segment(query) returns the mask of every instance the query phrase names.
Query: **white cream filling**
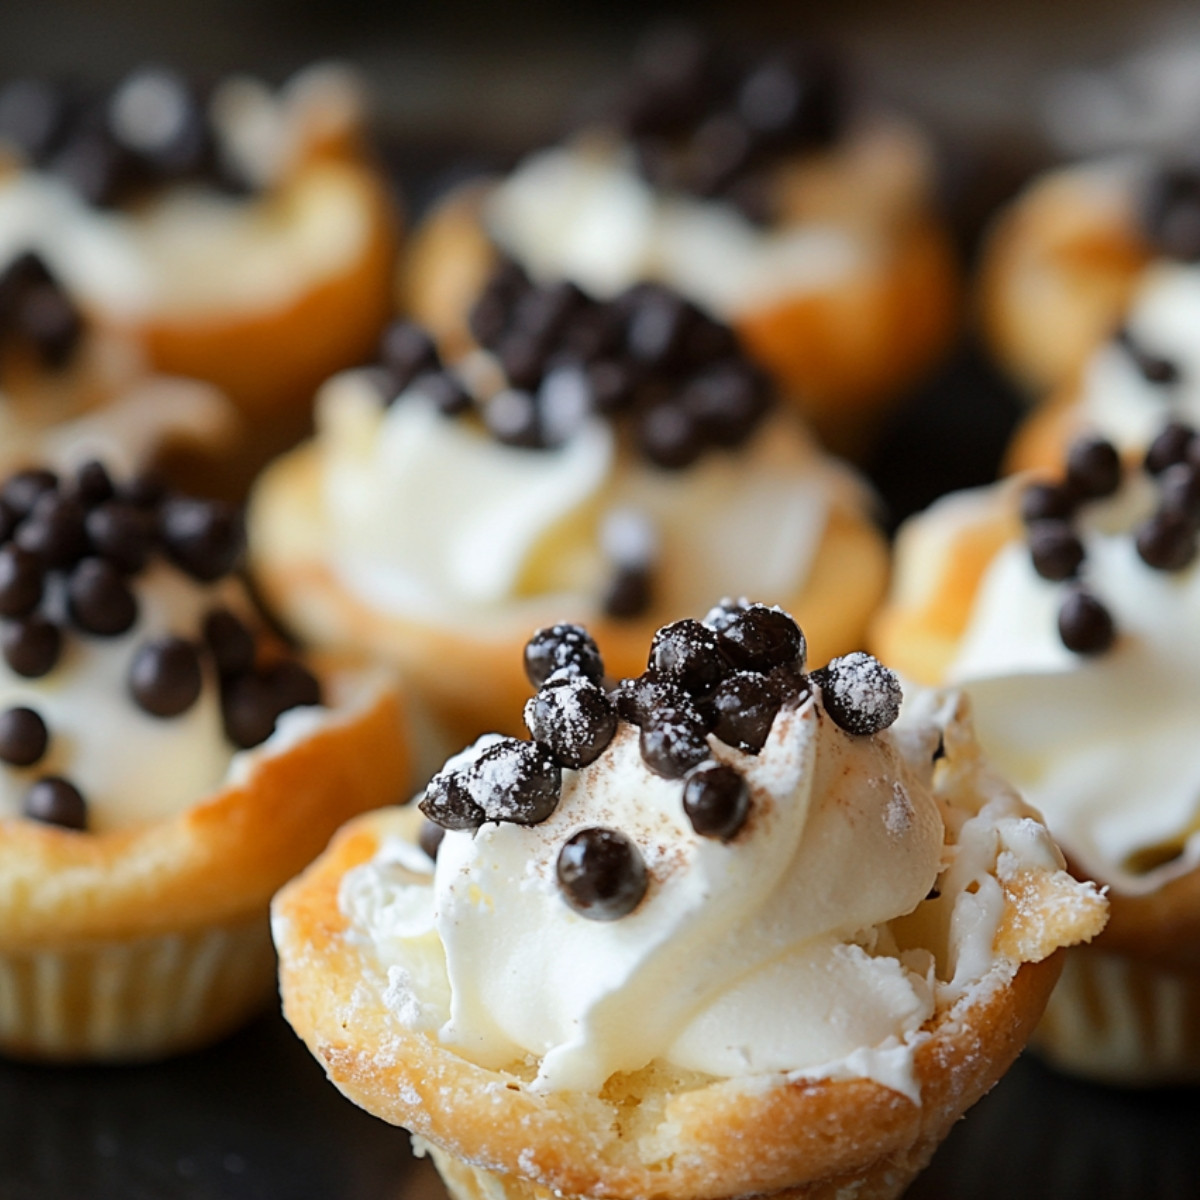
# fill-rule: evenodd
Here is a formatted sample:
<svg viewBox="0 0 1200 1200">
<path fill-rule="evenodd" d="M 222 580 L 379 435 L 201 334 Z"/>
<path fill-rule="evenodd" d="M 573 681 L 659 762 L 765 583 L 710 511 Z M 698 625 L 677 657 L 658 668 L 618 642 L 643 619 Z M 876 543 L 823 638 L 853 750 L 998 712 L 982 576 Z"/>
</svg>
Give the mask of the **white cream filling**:
<svg viewBox="0 0 1200 1200">
<path fill-rule="evenodd" d="M 1045 830 L 1028 820 L 1013 792 L 982 776 L 971 808 L 953 809 L 932 785 L 938 698 L 915 704 L 903 730 L 868 739 L 845 736 L 810 702 L 779 717 L 760 756 L 743 755 L 710 738 L 714 756 L 737 766 L 750 783 L 755 807 L 746 829 L 730 844 L 696 836 L 681 808 L 681 784 L 651 774 L 640 758 L 636 730 L 626 725 L 596 765 L 565 774 L 562 802 L 550 819 L 535 827 L 487 824 L 475 832 L 446 832 L 434 872 L 409 841 L 388 839 L 373 860 L 346 873 L 339 894 L 351 938 L 377 955 L 392 1015 L 407 1026 L 427 1032 L 483 1066 L 502 1067 L 529 1054 L 540 1060 L 535 1090 L 597 1089 L 613 1071 L 637 1069 L 655 1058 L 718 1077 L 750 1081 L 770 1076 L 871 1078 L 920 1102 L 912 1061 L 928 1017 L 995 974 L 993 941 L 1005 903 L 995 875 L 998 862 L 1060 865 Z M 632 914 L 612 922 L 588 921 L 565 905 L 554 876 L 558 849 L 577 829 L 590 825 L 617 827 L 637 843 L 652 879 L 646 897 Z M 899 949 L 889 923 L 919 906 L 944 867 L 932 928 L 945 925 L 941 947 Z M 463 765 L 491 741 L 484 739 L 447 765 Z M 944 846 L 944 818 L 952 820 L 959 845 Z"/>
<path fill-rule="evenodd" d="M 873 252 L 860 233 L 830 221 L 773 229 L 756 227 L 729 204 L 657 193 L 636 171 L 630 150 L 600 141 L 582 142 L 534 154 L 488 195 L 484 221 L 494 240 L 539 279 L 571 278 L 594 295 L 608 299 L 636 282 L 655 279 L 676 289 L 724 319 L 798 295 L 830 287 L 861 270 Z"/>
<path fill-rule="evenodd" d="M 747 446 L 734 452 L 711 451 L 685 471 L 661 470 L 618 448 L 610 425 L 590 421 L 556 450 L 529 450 L 503 445 L 466 418 L 444 418 L 415 388 L 386 410 L 364 377 L 349 372 L 330 381 L 318 399 L 317 420 L 327 544 L 332 565 L 346 587 L 377 609 L 445 624 L 466 620 L 525 627 L 545 613 L 567 607 L 583 616 L 595 612 L 616 564 L 611 559 L 611 520 L 635 513 L 659 552 L 650 564 L 659 603 L 673 611 L 701 611 L 722 594 L 792 595 L 801 590 L 833 506 L 861 506 L 865 500 L 849 473 L 826 459 L 785 416 L 766 423 Z"/>
<path fill-rule="evenodd" d="M 1196 737 L 1200 670 L 1200 565 L 1173 574 L 1152 570 L 1139 560 L 1130 533 L 1093 525 L 1085 530 L 1084 581 L 1112 613 L 1118 634 L 1116 644 L 1104 654 L 1083 657 L 1066 650 L 1057 633 L 1057 611 L 1066 590 L 1035 575 L 1025 542 L 1011 543 L 994 559 L 981 584 L 967 630 L 947 676 L 970 693 L 980 740 L 995 763 L 1045 816 L 1052 832 L 1085 871 L 1119 891 L 1145 894 L 1200 863 L 1200 742 Z M 1130 869 L 1130 855 L 1182 844 L 1181 855 L 1144 873 Z"/>
</svg>

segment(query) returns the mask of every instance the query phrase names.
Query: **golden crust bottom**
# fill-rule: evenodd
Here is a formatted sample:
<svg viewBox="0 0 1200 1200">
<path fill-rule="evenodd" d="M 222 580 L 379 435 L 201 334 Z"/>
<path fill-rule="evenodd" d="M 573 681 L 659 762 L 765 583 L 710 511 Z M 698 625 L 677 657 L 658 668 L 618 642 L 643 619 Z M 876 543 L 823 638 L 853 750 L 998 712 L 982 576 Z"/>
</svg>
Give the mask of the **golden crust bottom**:
<svg viewBox="0 0 1200 1200">
<path fill-rule="evenodd" d="M 466 741 L 485 731 L 522 732 L 518 717 L 531 690 L 523 669 L 523 644 L 539 623 L 585 618 L 613 678 L 634 675 L 644 670 L 646 649 L 658 627 L 685 614 L 658 610 L 628 622 L 583 613 L 554 612 L 500 629 L 451 628 L 383 612 L 367 605 L 342 586 L 331 568 L 321 500 L 318 457 L 313 446 L 304 446 L 272 464 L 259 479 L 248 513 L 252 566 L 264 599 L 285 623 L 312 644 L 378 654 L 397 664 L 451 732 Z M 804 588 L 793 596 L 754 597 L 790 610 L 804 629 L 813 666 L 861 646 L 867 623 L 886 587 L 887 553 L 881 534 L 864 518 L 840 508 L 833 510 Z"/>
<path fill-rule="evenodd" d="M 945 351 L 955 330 L 959 294 L 958 273 L 949 239 L 931 220 L 913 218 L 885 237 L 878 234 L 863 262 L 828 286 L 798 293 L 765 307 L 750 307 L 730 318 L 751 353 L 771 372 L 827 445 L 841 453 L 860 456 L 868 447 L 883 411 Z M 498 257 L 482 226 L 481 211 L 490 183 L 473 183 L 449 194 L 414 232 L 399 283 L 400 305 L 429 327 L 452 356 L 472 345 L 465 319 Z"/>
<path fill-rule="evenodd" d="M 951 1009 L 933 1017 L 914 1056 L 923 1102 L 919 1105 L 871 1080 L 787 1082 L 774 1078 L 749 1083 L 690 1077 L 655 1064 L 629 1076 L 613 1076 L 600 1095 L 531 1093 L 520 1073 L 484 1070 L 449 1052 L 427 1035 L 406 1030 L 391 1017 L 380 998 L 387 982 L 344 935 L 346 923 L 338 908 L 338 888 L 345 871 L 371 857 L 394 817 L 381 813 L 357 820 L 339 834 L 326 854 L 278 895 L 273 912 L 285 1015 L 341 1091 L 364 1108 L 438 1146 L 451 1183 L 465 1197 L 508 1195 L 528 1200 L 547 1196 L 704 1200 L 761 1193 L 828 1198 L 861 1179 L 871 1182 L 854 1196 L 895 1196 L 922 1166 L 958 1116 L 994 1084 L 1019 1051 L 1045 1004 L 1060 969 L 1057 955 L 1004 976 L 997 972 Z"/>
</svg>

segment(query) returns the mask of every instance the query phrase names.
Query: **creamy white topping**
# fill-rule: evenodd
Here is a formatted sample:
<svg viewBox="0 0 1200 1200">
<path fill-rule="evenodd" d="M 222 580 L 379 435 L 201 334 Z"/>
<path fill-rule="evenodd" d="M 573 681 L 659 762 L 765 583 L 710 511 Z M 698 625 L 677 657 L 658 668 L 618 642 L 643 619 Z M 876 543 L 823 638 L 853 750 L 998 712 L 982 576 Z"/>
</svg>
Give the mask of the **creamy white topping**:
<svg viewBox="0 0 1200 1200">
<path fill-rule="evenodd" d="M 33 679 L 21 677 L 0 658 L 0 712 L 14 706 L 30 707 L 42 717 L 50 735 L 47 755 L 33 766 L 22 769 L 0 763 L 0 820 L 20 815 L 25 792 L 34 781 L 46 775 L 62 775 L 80 789 L 88 805 L 88 829 L 96 833 L 124 828 L 179 812 L 221 787 L 227 778 L 245 778 L 247 753 L 239 754 L 224 733 L 216 681 L 205 662 L 204 686 L 198 701 L 185 712 L 169 719 L 152 716 L 136 705 L 129 692 L 128 676 L 133 653 L 145 640 L 169 634 L 197 638 L 205 613 L 220 605 L 245 613 L 248 605 L 238 586 L 230 581 L 201 585 L 161 562 L 152 565 L 135 581 L 140 613 L 133 627 L 122 636 L 105 638 L 84 634 L 69 625 L 64 632 L 62 659 L 48 675 Z M 249 754 L 273 752 L 311 729 L 302 714 L 325 711 L 297 709 L 285 715 L 272 738 Z M 48 615 L 62 614 L 65 603 L 61 577 L 55 579 L 41 610 Z"/>
<path fill-rule="evenodd" d="M 637 730 L 625 725 L 599 761 L 581 771 L 565 771 L 562 800 L 550 819 L 534 827 L 488 823 L 476 831 L 446 832 L 433 873 L 407 840 L 388 839 L 371 861 L 346 873 L 339 898 L 354 940 L 372 948 L 388 986 L 385 1001 L 398 1021 L 436 1036 L 470 1060 L 495 1068 L 536 1057 L 536 1090 L 597 1089 L 610 1074 L 658 1059 L 717 1077 L 868 1077 L 919 1100 L 912 1064 L 921 1026 L 939 1006 L 967 992 L 998 964 L 991 946 L 1004 908 L 998 868 L 1061 863 L 1044 829 L 1029 819 L 1013 793 L 987 776 L 973 776 L 971 803 L 950 806 L 935 779 L 933 750 L 952 707 L 918 702 L 905 725 L 871 738 L 853 738 L 836 728 L 813 700 L 780 714 L 760 755 L 744 755 L 710 738 L 713 755 L 744 773 L 754 800 L 749 822 L 730 844 L 697 836 L 681 808 L 682 784 L 650 773 L 640 756 Z M 578 916 L 563 900 L 554 872 L 559 849 L 577 830 L 593 824 L 616 828 L 636 842 L 650 874 L 649 892 L 631 915 L 607 923 Z M 932 940 L 915 944 L 903 929 L 903 918 L 920 907 Z M 491 743 L 483 739 L 446 765 L 461 767 Z M 968 733 L 947 731 L 947 745 L 957 753 Z M 936 879 L 942 895 L 922 905 Z"/>
<path fill-rule="evenodd" d="M 616 564 L 626 562 L 631 537 L 613 523 L 642 522 L 635 540 L 655 553 L 651 565 L 659 601 L 672 611 L 704 611 L 715 596 L 729 594 L 790 595 L 802 588 L 832 506 L 862 506 L 864 497 L 850 474 L 823 456 L 786 416 L 767 422 L 748 445 L 732 454 L 714 450 L 685 471 L 665 471 L 618 450 L 610 425 L 592 420 L 556 450 L 532 450 L 503 445 L 469 419 L 443 417 L 415 386 L 386 410 L 364 376 L 348 372 L 329 382 L 318 399 L 317 422 L 329 552 L 335 569 L 347 587 L 379 609 L 449 624 L 466 618 L 532 627 L 542 614 L 568 606 L 582 617 L 595 612 Z"/>
<path fill-rule="evenodd" d="M 1112 614 L 1118 634 L 1114 647 L 1098 656 L 1077 655 L 1066 649 L 1057 634 L 1057 613 L 1066 589 L 1035 574 L 1025 542 L 1010 543 L 992 562 L 979 588 L 969 624 L 947 677 L 971 694 L 979 737 L 990 757 L 1044 816 L 1055 836 L 1087 873 L 1123 892 L 1145 893 L 1200 863 L 1200 756 L 1197 729 L 1200 664 L 1200 565 L 1173 573 L 1151 570 L 1138 556 L 1129 530 L 1146 511 L 1148 495 L 1128 489 L 1118 502 L 1085 508 L 1081 528 L 1086 554 L 1082 579 Z M 1164 857 L 1172 860 L 1148 870 L 1133 868 Z"/>
<path fill-rule="evenodd" d="M 1122 449 L 1139 450 L 1146 448 L 1169 418 L 1200 427 L 1200 346 L 1194 332 L 1200 325 L 1200 265 L 1157 259 L 1143 272 L 1124 323 L 1137 347 L 1149 354 L 1169 360 L 1178 368 L 1178 380 L 1168 384 L 1147 381 L 1127 349 L 1111 340 L 1096 350 L 1085 371 L 1078 404 L 1083 427 L 1099 430 Z"/>
<path fill-rule="evenodd" d="M 656 192 L 636 171 L 631 150 L 599 140 L 548 149 L 532 156 L 489 195 L 484 221 L 495 241 L 539 279 L 571 278 L 597 297 L 609 298 L 639 280 L 654 279 L 673 287 L 724 319 L 754 307 L 768 306 L 782 298 L 829 287 L 860 269 L 870 251 L 861 236 L 831 221 L 767 230 L 754 225 L 730 205 Z"/>
</svg>

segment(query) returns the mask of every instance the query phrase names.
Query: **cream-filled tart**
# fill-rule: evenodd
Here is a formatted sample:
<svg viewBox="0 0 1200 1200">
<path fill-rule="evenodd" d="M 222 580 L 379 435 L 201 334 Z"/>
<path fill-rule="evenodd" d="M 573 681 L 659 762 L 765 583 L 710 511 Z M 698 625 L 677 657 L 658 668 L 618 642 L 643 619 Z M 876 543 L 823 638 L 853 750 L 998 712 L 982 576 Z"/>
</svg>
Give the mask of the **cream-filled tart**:
<svg viewBox="0 0 1200 1200">
<path fill-rule="evenodd" d="M 295 440 L 304 426 L 312 391 L 330 372 L 363 359 L 387 317 L 397 228 L 394 197 L 363 145 L 363 104 L 356 80 L 344 70 L 319 65 L 298 74 L 276 92 L 247 77 L 229 77 L 204 94 L 170 70 L 149 66 L 136 69 L 103 95 L 87 96 L 38 80 L 17 80 L 0 89 L 0 263 L 30 249 L 42 257 L 89 321 L 134 339 L 156 371 L 214 382 L 251 416 L 260 454 Z"/>
<path fill-rule="evenodd" d="M 617 302 L 599 302 L 566 283 L 542 287 L 509 269 L 492 286 L 495 346 L 445 368 L 428 334 L 402 321 L 384 335 L 381 367 L 336 376 L 317 397 L 317 438 L 269 467 L 257 484 L 249 508 L 250 566 L 269 605 L 299 634 L 317 646 L 356 646 L 397 662 L 461 740 L 492 728 L 510 729 L 528 689 L 518 654 L 529 628 L 565 620 L 588 621 L 616 674 L 636 673 L 649 635 L 670 617 L 706 611 L 712 595 L 753 593 L 792 607 L 804 618 L 816 661 L 856 648 L 886 581 L 886 549 L 871 515 L 871 499 L 851 472 L 820 451 L 726 327 L 668 290 L 650 284 Z M 547 348 L 527 358 L 510 353 L 503 330 L 537 310 L 549 330 Z"/>
<path fill-rule="evenodd" d="M 963 697 L 947 693 L 904 703 L 895 674 L 861 651 L 807 674 L 803 634 L 782 610 L 725 601 L 700 620 L 675 621 L 654 636 L 645 673 L 606 694 L 597 645 L 577 626 L 539 630 L 524 653 L 540 689 L 524 710 L 531 741 L 488 735 L 448 761 L 415 805 L 355 820 L 272 906 L 285 1014 L 337 1086 L 360 1106 L 413 1132 L 418 1150 L 431 1153 L 454 1197 L 570 1197 L 899 1196 L 957 1118 L 1006 1070 L 1037 1018 L 1058 971 L 1056 948 L 1094 935 L 1104 922 L 1104 897 L 1069 876 L 1044 826 L 980 757 Z"/>
<path fill-rule="evenodd" d="M 212 1041 L 267 1004 L 273 993 L 274 958 L 266 924 L 271 893 L 316 855 L 339 823 L 366 808 L 392 802 L 411 785 L 401 697 L 387 672 L 331 658 L 309 667 L 268 632 L 236 574 L 244 544 L 239 514 L 229 505 L 166 492 L 146 475 L 120 483 L 93 461 L 67 476 L 39 468 L 17 472 L 0 485 L 0 1054 L 51 1060 L 122 1060 L 156 1057 Z"/>
<path fill-rule="evenodd" d="M 929 143 L 909 122 L 856 101 L 841 62 L 812 46 L 781 46 L 751 58 L 675 29 L 669 36 L 647 38 L 624 88 L 605 115 L 565 141 L 531 154 L 504 178 L 470 183 L 446 195 L 417 230 L 403 270 L 401 301 L 453 351 L 469 340 L 466 316 L 496 258 L 512 258 L 541 284 L 565 278 L 607 299 L 642 281 L 662 282 L 735 327 L 751 353 L 779 379 L 828 444 L 846 453 L 868 446 L 884 408 L 937 358 L 955 326 L 956 269 L 932 196 L 935 169 Z"/>
<path fill-rule="evenodd" d="M 1058 478 L 1018 477 L 988 489 L 946 497 L 901 529 L 893 592 L 878 619 L 874 645 L 905 673 L 927 682 L 959 685 L 970 695 L 981 745 L 1041 812 L 1075 868 L 1109 889 L 1112 921 L 1095 946 L 1073 952 L 1037 1039 L 1049 1056 L 1070 1070 L 1119 1083 L 1194 1082 L 1200 1075 L 1200 775 L 1194 748 L 1200 697 L 1194 682 L 1200 666 L 1200 440 L 1191 428 L 1172 422 L 1154 439 L 1141 462 L 1126 465 L 1114 444 L 1092 437 L 1075 443 Z"/>
</svg>

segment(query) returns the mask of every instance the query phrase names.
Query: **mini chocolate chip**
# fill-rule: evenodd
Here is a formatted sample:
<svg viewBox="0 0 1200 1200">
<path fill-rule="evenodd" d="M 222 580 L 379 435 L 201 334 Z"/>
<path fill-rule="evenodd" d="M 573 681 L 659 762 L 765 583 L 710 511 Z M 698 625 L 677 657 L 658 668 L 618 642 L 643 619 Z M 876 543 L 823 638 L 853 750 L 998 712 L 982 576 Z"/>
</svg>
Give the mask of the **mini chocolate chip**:
<svg viewBox="0 0 1200 1200">
<path fill-rule="evenodd" d="M 107 470 L 102 463 L 96 460 L 89 460 L 81 465 L 75 472 L 69 483 L 67 490 L 70 495 L 86 508 L 92 508 L 113 498 L 115 494 L 115 487 Z"/>
<path fill-rule="evenodd" d="M 726 674 L 728 668 L 721 651 L 717 634 L 700 622 L 692 619 L 684 619 L 662 627 L 654 635 L 649 653 L 648 668 L 658 677 L 676 685 L 694 697 L 709 695 Z"/>
<path fill-rule="evenodd" d="M 741 444 L 750 434 L 769 407 L 769 393 L 762 379 L 746 364 L 734 361 L 714 366 L 692 380 L 681 394 L 680 402 L 710 443 L 731 447 Z"/>
<path fill-rule="evenodd" d="M 1159 509 L 1162 513 L 1180 516 L 1190 521 L 1200 521 L 1200 464 L 1189 462 L 1179 462 L 1165 469 L 1159 477 Z"/>
<path fill-rule="evenodd" d="M 47 776 L 33 783 L 25 794 L 22 810 L 23 816 L 37 821 L 76 830 L 85 830 L 87 825 L 87 805 L 80 791 L 67 780 L 56 776 Z"/>
<path fill-rule="evenodd" d="M 71 136 L 47 166 L 81 197 L 87 204 L 101 208 L 113 207 L 124 199 L 137 176 L 136 165 L 130 152 L 118 143 L 102 128 L 84 128 Z"/>
<path fill-rule="evenodd" d="M 530 392 L 509 387 L 497 393 L 488 400 L 483 410 L 484 423 L 494 438 L 504 444 L 529 449 L 540 448 L 543 444 L 536 401 Z"/>
<path fill-rule="evenodd" d="M 77 307 L 57 284 L 41 284 L 29 290 L 21 297 L 17 310 L 16 328 L 34 347 L 42 363 L 47 369 L 56 370 L 64 368 L 70 361 L 83 335 L 83 319 Z"/>
<path fill-rule="evenodd" d="M 1144 458 L 1144 469 L 1151 475 L 1159 475 L 1169 467 L 1186 460 L 1192 446 L 1197 440 L 1196 432 L 1191 426 L 1177 422 L 1171 422 L 1164 427 L 1151 443 Z"/>
<path fill-rule="evenodd" d="M 20 514 L 16 513 L 7 502 L 0 499 L 0 543 L 6 542 L 10 539 L 21 519 Z"/>
<path fill-rule="evenodd" d="M 94 553 L 113 564 L 118 570 L 128 575 L 136 574 L 144 568 L 149 559 L 155 543 L 155 523 L 150 513 L 126 501 L 113 499 L 101 503 L 86 513 L 85 530 Z"/>
<path fill-rule="evenodd" d="M 1179 513 L 1158 511 L 1136 530 L 1135 543 L 1138 554 L 1146 564 L 1157 570 L 1174 572 L 1187 568 L 1196 557 L 1198 544 L 1196 523 L 1189 517 Z"/>
<path fill-rule="evenodd" d="M 615 920 L 630 914 L 638 907 L 648 888 L 648 874 L 640 851 L 630 839 L 617 830 L 590 826 L 575 833 L 563 846 L 557 859 L 556 873 L 565 901 L 573 911 L 590 920 Z"/>
<path fill-rule="evenodd" d="M 1020 513 L 1023 521 L 1028 524 L 1035 521 L 1055 519 L 1064 520 L 1071 518 L 1074 514 L 1078 504 L 1078 498 L 1066 485 L 1044 482 L 1036 482 L 1028 485 L 1022 490 L 1020 501 Z"/>
<path fill-rule="evenodd" d="M 691 698 L 677 686 L 657 677 L 650 671 L 639 676 L 621 680 L 611 695 L 621 719 L 640 727 L 647 721 L 655 710 L 661 708 L 694 708 L 698 719 L 700 714 Z"/>
<path fill-rule="evenodd" d="M 131 662 L 128 680 L 130 692 L 139 706 L 153 716 L 164 718 L 180 715 L 192 707 L 200 696 L 203 680 L 198 652 L 194 644 L 180 637 L 166 636 L 143 643 L 135 652 Z"/>
<path fill-rule="evenodd" d="M 727 608 L 720 606 L 706 617 L 706 624 L 712 626 L 718 635 L 721 651 L 730 663 L 739 670 L 766 673 L 779 666 L 789 666 L 804 671 L 807 649 L 803 633 L 791 616 L 779 609 L 756 603 L 745 607 L 738 605 Z"/>
<path fill-rule="evenodd" d="M 1087 655 L 1102 653 L 1110 648 L 1115 638 L 1115 626 L 1110 612 L 1098 599 L 1082 588 L 1076 588 L 1069 593 L 1060 607 L 1057 622 L 1060 637 L 1065 647 L 1075 653 Z"/>
<path fill-rule="evenodd" d="M 531 288 L 518 297 L 513 307 L 511 321 L 517 330 L 544 345 L 559 335 L 573 314 L 589 303 L 579 288 L 567 279 L 547 285 Z"/>
<path fill-rule="evenodd" d="M 8 478 L 0 489 L 0 496 L 13 511 L 22 516 L 29 514 L 38 499 L 44 492 L 57 490 L 59 482 L 58 475 L 47 469 L 25 469 L 15 473 Z"/>
<path fill-rule="evenodd" d="M 7 624 L 0 633 L 0 642 L 5 660 L 13 671 L 26 678 L 40 678 L 48 674 L 58 663 L 62 648 L 62 635 L 59 627 L 40 615 L 36 614 L 21 620 Z"/>
<path fill-rule="evenodd" d="M 749 789 L 744 778 L 734 769 L 728 765 L 706 762 L 692 769 L 685 778 L 683 793 L 683 807 L 695 832 L 702 837 L 719 839 L 727 843 L 742 829 L 749 814 L 751 805 Z"/>
<path fill-rule="evenodd" d="M 532 825 L 545 821 L 555 810 L 561 797 L 562 769 L 536 743 L 505 738 L 484 749 L 467 771 L 466 782 L 472 798 L 484 812 L 487 820 Z"/>
<path fill-rule="evenodd" d="M 709 756 L 710 752 L 706 736 L 708 723 L 692 705 L 677 707 L 657 707 L 648 713 L 642 723 L 639 742 L 642 757 L 647 766 L 657 774 L 669 779 L 682 778 L 689 769 Z"/>
<path fill-rule="evenodd" d="M 631 366 L 616 360 L 601 360 L 589 364 L 586 370 L 586 376 L 591 395 L 592 410 L 605 415 L 612 415 L 625 410 L 632 404 L 635 395 L 636 373 Z"/>
<path fill-rule="evenodd" d="M 608 585 L 602 600 L 602 608 L 605 615 L 620 620 L 628 620 L 645 614 L 651 606 L 653 599 L 653 586 L 650 571 L 644 566 L 622 566 L 618 567 Z"/>
<path fill-rule="evenodd" d="M 526 675 L 534 687 L 540 687 L 553 679 L 579 675 L 598 685 L 604 676 L 603 662 L 596 644 L 586 630 L 578 625 L 562 623 L 536 631 L 525 646 L 524 659 Z"/>
<path fill-rule="evenodd" d="M 544 686 L 525 704 L 524 719 L 532 737 L 561 766 L 578 769 L 595 761 L 610 743 L 617 729 L 618 717 L 613 705 L 600 687 L 580 675 L 556 680 Z"/>
<path fill-rule="evenodd" d="M 314 706 L 322 704 L 322 691 L 320 682 L 316 675 L 297 659 L 283 658 L 269 665 L 262 671 L 261 675 L 271 694 L 277 715 L 296 707 Z"/>
<path fill-rule="evenodd" d="M 1115 446 L 1107 440 L 1099 437 L 1084 437 L 1076 440 L 1069 448 L 1067 460 L 1066 484 L 1075 494 L 1084 499 L 1094 499 L 1111 495 L 1118 489 L 1121 479 L 1121 461 Z"/>
<path fill-rule="evenodd" d="M 625 337 L 626 348 L 633 361 L 659 368 L 669 366 L 682 346 L 694 309 L 678 295 L 664 288 L 644 285 L 633 300 Z"/>
<path fill-rule="evenodd" d="M 1043 578 L 1052 581 L 1061 581 L 1076 576 L 1083 562 L 1085 554 L 1083 544 L 1079 537 L 1066 521 L 1054 518 L 1029 522 L 1027 533 L 1033 565 L 1037 574 Z"/>
<path fill-rule="evenodd" d="M 48 747 L 49 735 L 44 720 L 37 712 L 27 707 L 17 706 L 0 712 L 0 760 L 17 767 L 27 767 L 35 764 L 43 758 Z"/>
<path fill-rule="evenodd" d="M 472 335 L 481 346 L 494 350 L 507 330 L 511 307 L 510 299 L 498 291 L 493 291 L 485 288 L 473 305 L 468 316 L 468 327 Z"/>
<path fill-rule="evenodd" d="M 212 156 L 211 136 L 200 99 L 188 82 L 177 72 L 160 66 L 146 65 L 133 70 L 115 89 L 109 100 L 107 112 L 108 128 L 116 141 L 151 166 L 158 175 L 170 178 L 197 174 Z"/>
<path fill-rule="evenodd" d="M 223 682 L 221 699 L 222 717 L 226 736 L 238 747 L 248 749 L 263 743 L 274 730 L 279 713 L 270 684 L 257 672 L 248 672 Z"/>
<path fill-rule="evenodd" d="M 654 465 L 670 470 L 680 470 L 692 465 L 700 456 L 704 448 L 704 441 L 696 421 L 681 403 L 657 403 L 639 415 L 636 430 L 638 446 L 644 456 Z"/>
<path fill-rule="evenodd" d="M 820 686 L 822 702 L 826 711 L 838 726 L 850 734 L 861 736 L 871 735 L 889 727 L 898 717 L 902 700 L 902 689 L 897 675 L 870 655 L 863 652 L 854 652 L 848 655 L 834 659 L 826 666 L 812 673 L 811 679 Z"/>
<path fill-rule="evenodd" d="M 439 849 L 446 833 L 445 827 L 427 818 L 422 823 L 418 832 L 417 842 L 419 847 L 431 861 L 436 862 Z"/>
<path fill-rule="evenodd" d="M 710 701 L 717 718 L 711 732 L 724 743 L 751 754 L 757 754 L 765 744 L 780 706 L 780 696 L 774 685 L 760 674 L 740 670 L 720 682 Z"/>
<path fill-rule="evenodd" d="M 1144 379 L 1151 384 L 1166 386 L 1174 384 L 1179 381 L 1180 373 L 1178 365 L 1172 360 L 1148 351 L 1137 342 L 1127 328 L 1122 328 L 1115 338 L 1129 356 Z"/>
<path fill-rule="evenodd" d="M 811 695 L 812 689 L 809 677 L 798 663 L 774 668 L 767 677 L 781 707 L 796 708 Z"/>
<path fill-rule="evenodd" d="M 254 665 L 256 647 L 253 634 L 237 616 L 226 608 L 220 607 L 209 611 L 203 620 L 202 634 L 220 677 L 226 679 L 249 671 Z"/>
<path fill-rule="evenodd" d="M 418 804 L 420 811 L 433 823 L 445 830 L 467 830 L 479 828 L 487 818 L 483 810 L 472 798 L 466 780 L 466 772 L 462 770 L 445 770 L 433 776 Z"/>
<path fill-rule="evenodd" d="M 63 568 L 73 565 L 88 551 L 88 538 L 85 528 L 86 511 L 78 502 L 55 492 L 44 492 L 38 499 L 29 515 L 16 531 L 14 540 L 19 547 L 40 557 L 48 569 Z"/>
<path fill-rule="evenodd" d="M 399 319 L 388 324 L 381 336 L 379 344 L 379 355 L 382 362 L 395 376 L 397 393 L 404 390 L 419 375 L 440 370 L 442 365 L 439 353 L 433 340 L 425 330 L 411 320 Z"/>
<path fill-rule="evenodd" d="M 33 611 L 42 600 L 45 578 L 45 564 L 41 556 L 12 543 L 0 546 L 0 615 L 7 618 L 22 617 Z"/>
<path fill-rule="evenodd" d="M 44 79 L 26 78 L 14 80 L 0 88 L 0 140 L 11 142 L 36 165 L 42 165 L 59 144 L 69 119 L 70 103 L 65 90 Z"/>
<path fill-rule="evenodd" d="M 174 563 L 198 581 L 212 582 L 230 573 L 239 563 L 245 544 L 245 533 L 241 514 L 235 506 L 219 500 L 204 500 L 185 497 L 170 497 L 162 505 L 160 519 L 161 531 L 166 552 Z"/>
<path fill-rule="evenodd" d="M 155 508 L 166 498 L 168 489 L 164 479 L 156 470 L 148 469 L 133 476 L 124 483 L 119 490 L 120 498 L 136 507 L 144 509 Z"/>
<path fill-rule="evenodd" d="M 541 341 L 521 331 L 514 331 L 505 334 L 496 348 L 495 352 L 505 375 L 514 388 L 523 391 L 532 390 L 540 381 L 545 370 L 546 356 L 545 347 Z"/>
<path fill-rule="evenodd" d="M 690 189 L 702 196 L 715 196 L 724 191 L 745 168 L 751 157 L 753 149 L 751 132 L 734 112 L 722 111 L 714 114 L 703 121 L 695 131 L 690 141 L 691 163 Z"/>
<path fill-rule="evenodd" d="M 113 564 L 102 558 L 89 557 L 81 559 L 71 572 L 67 581 L 68 610 L 75 625 L 84 632 L 103 637 L 120 636 L 132 627 L 138 616 L 138 601 L 125 579 Z"/>
<path fill-rule="evenodd" d="M 473 407 L 472 397 L 456 377 L 446 371 L 428 372 L 413 382 L 419 392 L 433 402 L 440 412 L 447 416 L 456 416 L 470 411 Z"/>
</svg>

